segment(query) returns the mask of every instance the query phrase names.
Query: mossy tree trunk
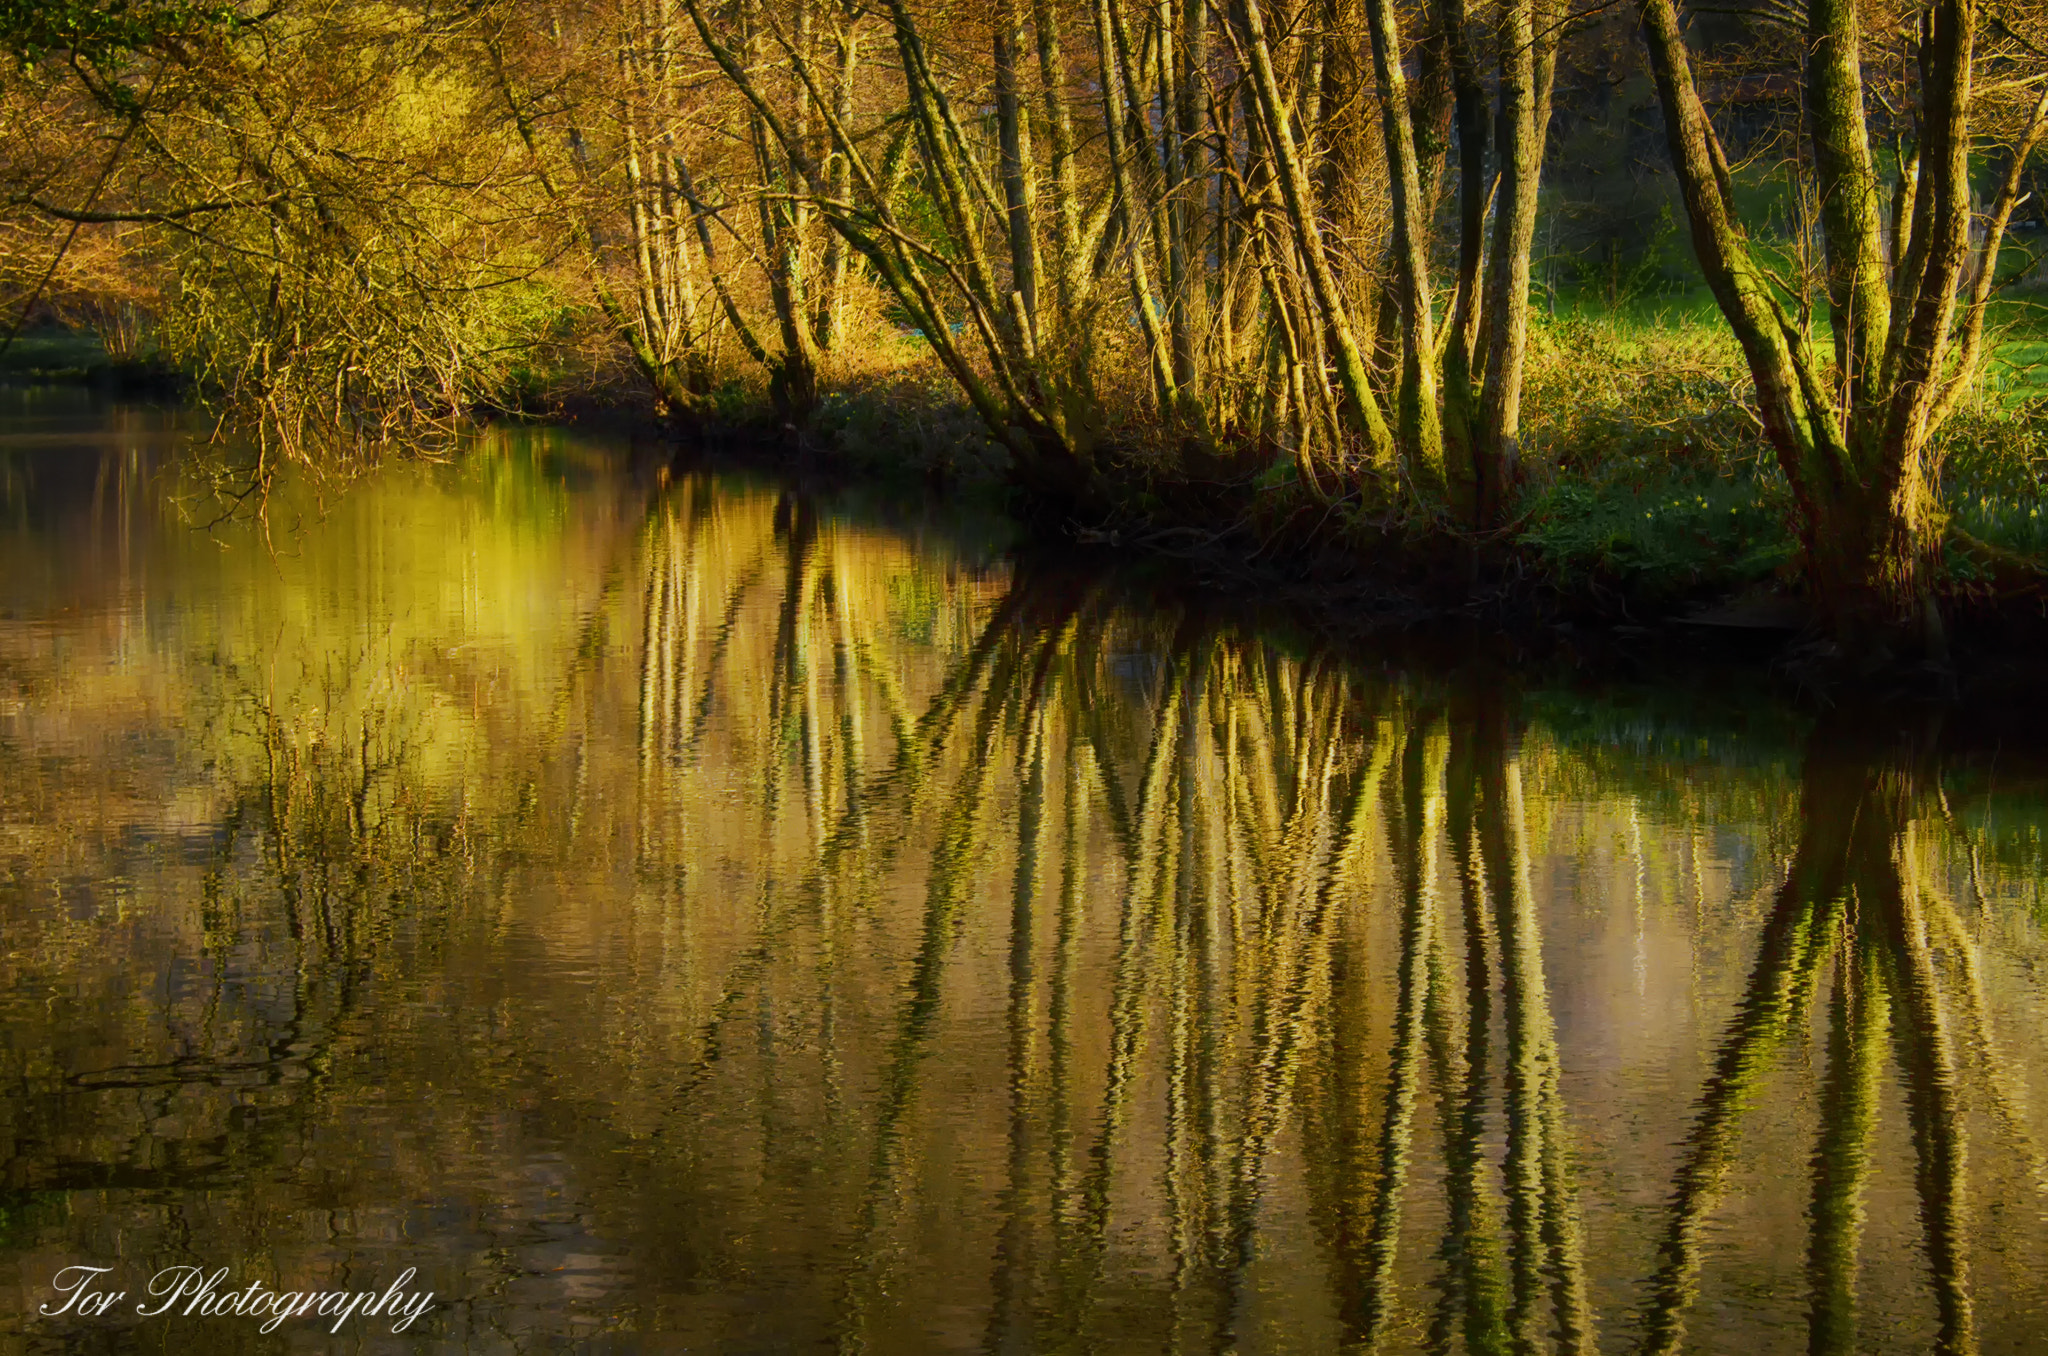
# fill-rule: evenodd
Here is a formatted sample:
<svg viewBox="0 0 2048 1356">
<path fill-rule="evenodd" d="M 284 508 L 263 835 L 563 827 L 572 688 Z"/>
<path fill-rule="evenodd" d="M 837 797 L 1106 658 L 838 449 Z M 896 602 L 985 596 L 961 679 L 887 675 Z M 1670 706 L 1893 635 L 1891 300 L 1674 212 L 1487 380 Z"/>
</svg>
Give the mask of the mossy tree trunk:
<svg viewBox="0 0 2048 1356">
<path fill-rule="evenodd" d="M 1798 502 L 1809 593 L 1822 625 L 1856 655 L 1945 652 L 1933 575 L 1944 529 L 1934 486 L 1933 435 L 1971 378 L 1991 287 L 1985 278 L 1959 308 L 1958 292 L 1969 263 L 1972 213 L 1968 171 L 1977 0 L 1937 0 L 1923 15 L 1918 41 L 1918 138 L 1890 211 L 1893 249 L 1885 250 L 1887 205 L 1870 145 L 1858 8 L 1855 0 L 1814 0 L 1807 8 L 1805 103 L 1826 259 L 1826 293 L 1834 343 L 1823 353 L 1797 321 L 1798 302 L 1760 259 L 1737 215 L 1730 166 L 1699 93 L 1675 0 L 1638 0 L 1696 256 L 1753 375 L 1761 421 Z M 1985 270 L 1994 268 L 2010 210 L 2002 192 L 1984 246 Z M 2041 138 L 2048 102 L 2041 102 L 2017 146 L 2014 173 Z M 1960 323 L 1963 361 L 1953 361 Z"/>
<path fill-rule="evenodd" d="M 1494 242 L 1484 313 L 1487 345 L 1478 417 L 1471 431 L 1476 520 L 1483 528 L 1497 525 L 1506 513 L 1519 431 L 1520 402 L 1528 337 L 1528 299 L 1542 165 L 1547 138 L 1557 45 L 1557 18 L 1535 0 L 1512 0 L 1503 19 L 1500 56 L 1499 173 Z"/>
</svg>

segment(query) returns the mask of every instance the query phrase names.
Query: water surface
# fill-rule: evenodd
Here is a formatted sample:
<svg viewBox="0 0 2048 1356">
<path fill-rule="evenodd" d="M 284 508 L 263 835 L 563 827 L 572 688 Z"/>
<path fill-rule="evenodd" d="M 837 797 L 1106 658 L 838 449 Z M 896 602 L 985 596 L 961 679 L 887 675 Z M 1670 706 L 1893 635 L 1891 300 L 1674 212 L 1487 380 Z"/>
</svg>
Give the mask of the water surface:
<svg viewBox="0 0 2048 1356">
<path fill-rule="evenodd" d="M 217 525 L 175 472 L 176 419 L 53 393 L 10 394 L 0 429 L 0 1338 L 29 1350 L 1164 1351 L 2019 1351 L 2038 1349 L 2048 1294 L 2044 784 L 2026 750 L 1946 754 L 1939 726 L 1807 718 L 1735 692 L 1550 691 L 1493 670 L 1416 671 L 1372 654 L 1336 655 L 1079 571 L 1009 565 L 986 529 L 749 478 L 651 474 L 619 448 L 554 432 L 485 435 L 457 466 L 397 466 L 341 494 L 281 496 L 271 527 Z M 436 1304 L 413 1328 L 176 1317 L 38 1315 L 61 1268 L 109 1266 L 133 1294 L 164 1267 L 198 1265 L 282 1289 L 380 1288 L 411 1267 Z"/>
</svg>

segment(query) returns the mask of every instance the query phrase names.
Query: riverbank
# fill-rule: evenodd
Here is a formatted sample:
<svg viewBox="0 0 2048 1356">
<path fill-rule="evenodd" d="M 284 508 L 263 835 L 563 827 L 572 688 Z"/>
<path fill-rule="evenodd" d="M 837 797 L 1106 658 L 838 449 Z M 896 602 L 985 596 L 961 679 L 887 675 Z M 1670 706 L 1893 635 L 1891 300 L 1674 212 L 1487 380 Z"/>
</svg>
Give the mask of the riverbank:
<svg viewBox="0 0 2048 1356">
<path fill-rule="evenodd" d="M 2048 400 L 2030 386 L 1991 382 L 1985 399 L 1955 416 L 1942 437 L 1943 492 L 1959 532 L 1937 582 L 1953 649 L 1949 673 L 1880 665 L 1847 672 L 1808 630 L 1791 493 L 1743 400 L 1744 367 L 1725 331 L 1707 314 L 1570 310 L 1533 319 L 1519 480 L 1508 526 L 1486 535 L 1460 531 L 1395 485 L 1368 506 L 1355 477 L 1349 491 L 1303 485 L 1285 448 L 1237 442 L 1202 451 L 1165 443 L 1139 407 L 1101 433 L 1093 492 L 1085 501 L 1053 500 L 1020 484 L 1010 460 L 927 352 L 907 338 L 848 363 L 801 422 L 775 416 L 765 388 L 736 384 L 718 398 L 719 418 L 679 433 L 630 382 L 565 371 L 537 389 L 519 417 L 665 440 L 684 461 L 709 456 L 800 477 L 821 475 L 1000 507 L 1024 526 L 1035 551 L 1093 551 L 1227 595 L 1287 606 L 1330 635 L 1445 630 L 1510 637 L 1518 654 L 1573 650 L 1657 651 L 1735 653 L 1805 689 L 1869 682 L 1943 687 L 1965 672 L 2048 667 L 2048 500 Z M 130 374 L 83 335 L 34 331 L 16 341 L 0 376 L 58 377 L 117 393 L 174 396 L 177 374 L 144 368 Z"/>
<path fill-rule="evenodd" d="M 1339 653 L 1359 662 L 1437 673 L 1488 671 L 1508 680 L 1605 691 L 1618 687 L 1682 689 L 1708 701 L 1738 693 L 1746 700 L 1769 695 L 1815 714 L 1847 704 L 1888 712 L 1895 723 L 1935 719 L 1970 747 L 2013 743 L 2048 748 L 2048 713 L 2038 699 L 2048 675 L 2048 601 L 1951 596 L 1949 663 L 1848 667 L 1831 645 L 1808 630 L 1797 592 L 1766 587 L 1679 606 L 1622 588 L 1570 587 L 1534 568 L 1513 541 L 1478 542 L 1464 555 L 1343 554 L 1327 543 L 1319 550 L 1161 529 L 1130 534 L 1040 515 L 1009 513 L 983 520 L 983 534 L 1014 533 L 995 545 L 1043 596 L 1080 595 L 1111 580 L 1138 605 L 1175 613 L 1210 628 L 1248 627 L 1295 638 L 1301 653 Z M 882 494 L 913 516 L 920 500 L 1001 511 L 1005 497 L 999 485 L 886 481 L 808 447 L 791 450 L 765 441 L 728 439 L 679 451 L 676 471 L 735 469 L 772 475 L 794 499 L 835 500 L 850 490 L 866 498 Z"/>
<path fill-rule="evenodd" d="M 1818 701 L 1848 693 L 1973 698 L 2021 708 L 2048 674 L 2048 574 L 2030 576 L 2009 547 L 1990 560 L 1961 545 L 1945 554 L 1939 586 L 1951 655 L 1948 666 L 1867 661 L 1853 668 L 1814 630 L 1803 598 L 1790 492 L 1758 447 L 1706 457 L 1698 440 L 1674 450 L 1660 430 L 1537 466 L 1525 485 L 1522 511 L 1506 531 L 1482 535 L 1449 531 L 1442 522 L 1307 501 L 1290 477 L 1251 467 L 1224 468 L 1201 482 L 1126 466 L 1126 496 L 1092 515 L 1033 499 L 1003 481 L 1000 452 L 963 439 L 972 455 L 951 460 L 876 456 L 875 409 L 865 408 L 861 442 L 841 443 L 831 431 L 745 427 L 678 447 L 684 465 L 726 460 L 795 477 L 880 482 L 909 492 L 1002 505 L 1021 525 L 1020 554 L 1051 562 L 1079 554 L 1264 615 L 1279 608 L 1322 639 L 1380 644 L 1393 635 L 1494 649 L 1505 665 L 1551 661 L 1568 670 L 1666 671 L 1727 659 L 1736 672 Z M 2039 406 L 1967 424 L 1980 441 L 1950 451 L 1971 527 L 2028 545 L 2040 513 L 2047 421 Z"/>
<path fill-rule="evenodd" d="M 1723 325 L 1703 312 L 1572 310 L 1533 318 L 1518 478 L 1506 526 L 1484 535 L 1461 531 L 1400 484 L 1374 488 L 1363 474 L 1338 487 L 1303 485 L 1285 448 L 1220 441 L 1207 451 L 1167 443 L 1139 414 L 1104 432 L 1095 464 L 1096 492 L 1079 505 L 1008 484 L 1009 462 L 940 373 L 907 360 L 875 363 L 828 393 L 802 429 L 757 415 L 741 438 L 767 444 L 769 459 L 1002 499 L 1047 541 L 1134 550 L 1256 597 L 1284 592 L 1373 627 L 1449 618 L 1523 633 L 1686 625 L 1725 639 L 1746 631 L 1796 638 L 1806 627 L 1797 505 L 1747 400 L 1747 369 Z M 1938 443 L 1939 489 L 1953 531 L 1936 586 L 1962 652 L 2043 651 L 2042 610 L 2048 603 L 2048 396 L 2024 369 L 1999 366 L 1986 375 L 1980 399 L 1951 418 Z"/>
<path fill-rule="evenodd" d="M 181 372 L 147 354 L 115 354 L 90 333 L 56 324 L 40 324 L 23 329 L 0 353 L 0 383 L 19 386 L 59 384 L 84 386 L 112 397 L 133 399 L 176 398 L 190 389 L 190 383 Z"/>
</svg>

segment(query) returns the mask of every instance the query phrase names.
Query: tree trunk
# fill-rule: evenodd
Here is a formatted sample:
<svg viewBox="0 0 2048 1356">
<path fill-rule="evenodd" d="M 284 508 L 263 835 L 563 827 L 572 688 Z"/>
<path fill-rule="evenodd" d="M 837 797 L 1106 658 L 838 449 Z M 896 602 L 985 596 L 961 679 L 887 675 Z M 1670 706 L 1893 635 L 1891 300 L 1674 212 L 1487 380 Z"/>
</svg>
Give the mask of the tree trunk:
<svg viewBox="0 0 2048 1356">
<path fill-rule="evenodd" d="M 1638 0 L 1698 260 L 1749 363 L 1762 420 L 1799 505 L 1809 594 L 1824 625 L 1855 654 L 1876 658 L 1902 650 L 1945 653 L 1931 584 L 1938 537 L 1927 455 L 1969 232 L 1968 115 L 1976 0 L 1940 0 L 1924 18 L 1920 51 L 1921 137 L 1911 225 L 1893 228 L 1898 267 L 1886 280 L 1880 199 L 1867 145 L 1856 10 L 1852 0 L 1816 0 L 1809 10 L 1810 105 L 1839 362 L 1831 373 L 1779 298 L 1736 221 L 1730 172 L 1696 89 L 1673 0 Z"/>
<path fill-rule="evenodd" d="M 1503 27 L 1501 55 L 1500 138 L 1501 173 L 1492 264 L 1486 301 L 1486 358 L 1480 417 L 1474 433 L 1473 474 L 1476 485 L 1476 519 L 1482 527 L 1498 523 L 1507 503 L 1509 471 L 1515 455 L 1527 338 L 1528 292 L 1556 46 L 1554 34 L 1537 32 L 1536 0 L 1510 0 Z"/>
<path fill-rule="evenodd" d="M 1384 469 L 1392 469 L 1395 449 L 1371 382 L 1365 356 L 1358 343 L 1350 312 L 1329 263 L 1314 214 L 1314 201 L 1290 125 L 1290 109 L 1280 92 L 1267 39 L 1260 0 L 1237 0 L 1237 13 L 1253 78 L 1252 83 L 1261 116 L 1263 139 L 1272 156 L 1286 214 L 1326 329 L 1336 350 L 1337 373 L 1346 403 L 1346 414 L 1366 442 L 1373 460 Z"/>
<path fill-rule="evenodd" d="M 1427 494 L 1440 500 L 1451 493 L 1438 400 L 1435 334 L 1428 271 L 1428 224 L 1394 0 L 1367 0 L 1367 13 L 1384 123 L 1393 224 L 1393 259 L 1402 318 L 1403 356 L 1398 409 L 1401 444 L 1412 476 Z"/>
<path fill-rule="evenodd" d="M 1015 0 L 996 0 L 993 49 L 1000 156 L 1000 174 L 1004 193 L 1010 251 L 1012 287 L 1021 297 L 1026 342 L 1035 345 L 1039 305 L 1037 253 L 1034 228 L 1035 200 L 1029 131 L 1024 119 L 1018 79 L 1020 32 Z"/>
<path fill-rule="evenodd" d="M 850 252 L 841 234 L 832 231 L 824 244 L 816 322 L 816 343 L 819 351 L 830 353 L 843 342 L 845 297 Z M 853 115 L 854 80 L 858 61 L 858 9 L 848 5 L 841 16 L 836 40 L 838 63 L 834 85 L 834 116 L 842 126 L 850 122 Z M 843 154 L 832 155 L 828 171 L 828 191 L 835 200 L 845 201 L 852 189 L 851 167 Z"/>
</svg>

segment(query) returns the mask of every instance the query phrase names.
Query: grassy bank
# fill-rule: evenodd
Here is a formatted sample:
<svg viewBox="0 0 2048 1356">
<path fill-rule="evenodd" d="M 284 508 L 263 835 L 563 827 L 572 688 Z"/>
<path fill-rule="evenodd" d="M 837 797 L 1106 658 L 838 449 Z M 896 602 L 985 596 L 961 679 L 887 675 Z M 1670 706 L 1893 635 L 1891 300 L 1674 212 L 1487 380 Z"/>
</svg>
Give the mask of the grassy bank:
<svg viewBox="0 0 2048 1356">
<path fill-rule="evenodd" d="M 1055 533 L 1170 550 L 1223 574 L 1237 566 L 1324 583 L 1361 573 L 1427 608 L 1511 592 L 1556 614 L 1633 621 L 1684 615 L 1734 597 L 1799 597 L 1801 565 L 1795 504 L 1756 415 L 1740 353 L 1704 298 L 1679 296 L 1609 310 L 1571 300 L 1534 318 L 1515 508 L 1506 531 L 1479 539 L 1444 533 L 1407 515 L 1314 503 L 1285 459 L 1253 447 L 1222 457 L 1200 477 L 1134 429 L 1111 461 L 1120 493 L 1097 517 L 1056 521 Z M 957 398 L 944 372 L 909 338 L 833 389 L 798 439 L 799 456 L 875 478 L 941 483 L 968 492 L 1000 493 L 1007 456 Z M 1981 394 L 1946 426 L 1941 439 L 1941 491 L 1954 523 L 1978 542 L 2018 557 L 2048 560 L 2048 386 L 2022 338 L 2001 348 Z M 1984 559 L 1953 549 L 1945 561 L 1944 590 L 1966 611 L 1995 571 Z M 2017 330 L 2039 313 L 2015 306 L 2007 318 Z"/>
<path fill-rule="evenodd" d="M 1098 541 L 1177 557 L 1204 575 L 1375 598 L 1402 613 L 1458 611 L 1481 599 L 1547 618 L 1637 624 L 1693 614 L 1731 599 L 1796 601 L 1801 589 L 1797 510 L 1750 402 L 1748 371 L 1707 296 L 1693 291 L 1605 306 L 1596 296 L 1565 294 L 1533 314 L 1518 475 L 1508 527 L 1480 538 L 1449 531 L 1415 511 L 1317 502 L 1279 449 L 1229 445 L 1202 465 L 1138 418 L 1103 434 L 1110 498 L 1085 512 L 1044 514 L 1011 489 L 1009 454 L 958 396 L 958 387 L 915 333 L 885 334 L 827 369 L 824 394 L 801 427 L 773 415 L 765 381 L 731 378 L 719 389 L 715 443 L 748 447 L 750 456 L 849 474 L 868 481 L 1003 503 L 1055 541 Z M 1973 539 L 2020 560 L 2048 560 L 2048 364 L 2048 329 L 2037 306 L 2016 302 L 1999 317 L 2006 335 L 1976 398 L 1942 432 L 1941 489 L 1953 522 Z M 89 335 L 48 327 L 24 333 L 0 360 L 0 379 L 165 385 L 169 375 L 144 363 L 115 361 Z M 628 373 L 590 363 L 535 377 L 524 417 L 592 420 L 654 415 Z M 1964 612 L 1986 600 L 2001 567 L 1965 550 L 1949 552 L 1943 589 Z"/>
</svg>

